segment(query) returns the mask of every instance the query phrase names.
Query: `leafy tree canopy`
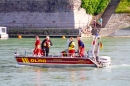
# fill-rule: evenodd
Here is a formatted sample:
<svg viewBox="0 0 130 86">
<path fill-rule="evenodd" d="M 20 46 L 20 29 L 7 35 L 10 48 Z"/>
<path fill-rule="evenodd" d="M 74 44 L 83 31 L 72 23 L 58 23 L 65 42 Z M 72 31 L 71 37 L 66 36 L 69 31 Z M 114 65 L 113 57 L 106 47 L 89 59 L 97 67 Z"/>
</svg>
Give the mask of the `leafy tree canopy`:
<svg viewBox="0 0 130 86">
<path fill-rule="evenodd" d="M 100 13 L 103 13 L 105 9 L 110 1 L 111 0 L 82 0 L 82 4 L 81 7 L 85 8 L 87 13 L 89 14 L 96 15 Z"/>
</svg>

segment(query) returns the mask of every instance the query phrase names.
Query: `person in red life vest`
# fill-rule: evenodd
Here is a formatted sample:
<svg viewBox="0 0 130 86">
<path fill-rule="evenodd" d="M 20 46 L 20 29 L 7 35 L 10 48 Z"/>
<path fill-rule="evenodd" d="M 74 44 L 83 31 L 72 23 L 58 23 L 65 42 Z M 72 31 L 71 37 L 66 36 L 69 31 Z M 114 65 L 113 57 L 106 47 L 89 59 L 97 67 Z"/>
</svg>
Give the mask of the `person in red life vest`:
<svg viewBox="0 0 130 86">
<path fill-rule="evenodd" d="M 50 46 L 52 46 L 52 43 L 49 36 L 46 36 L 46 39 L 43 40 L 41 45 L 42 51 L 43 49 L 43 53 L 44 51 L 46 55 L 44 56 L 48 56 L 49 52 Z"/>
<path fill-rule="evenodd" d="M 43 53 L 40 46 L 41 44 L 40 40 L 38 35 L 35 36 L 36 41 L 35 44 L 35 48 L 33 52 L 34 56 L 36 55 L 40 56 L 44 54 Z"/>
<path fill-rule="evenodd" d="M 70 40 L 68 47 L 68 50 L 69 56 L 74 57 L 75 53 L 75 44 L 73 40 L 73 37 L 70 37 L 69 41 Z"/>
<path fill-rule="evenodd" d="M 77 39 L 78 43 L 78 47 L 79 55 L 80 57 L 84 57 L 84 47 L 85 47 L 83 42 L 82 42 L 80 37 L 78 35 Z"/>
</svg>

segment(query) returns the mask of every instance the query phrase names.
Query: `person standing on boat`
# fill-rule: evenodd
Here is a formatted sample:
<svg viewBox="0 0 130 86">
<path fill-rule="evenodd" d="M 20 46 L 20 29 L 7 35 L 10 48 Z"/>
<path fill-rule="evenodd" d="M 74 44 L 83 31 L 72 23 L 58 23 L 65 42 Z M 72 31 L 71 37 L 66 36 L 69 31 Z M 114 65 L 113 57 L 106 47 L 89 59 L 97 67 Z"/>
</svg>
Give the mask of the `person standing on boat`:
<svg viewBox="0 0 130 86">
<path fill-rule="evenodd" d="M 69 56 L 74 57 L 75 51 L 75 44 L 73 40 L 73 37 L 70 37 L 69 41 L 70 40 L 68 47 L 68 50 Z"/>
<path fill-rule="evenodd" d="M 78 49 L 79 55 L 80 57 L 84 57 L 84 47 L 85 47 L 83 42 L 82 42 L 80 37 L 78 35 L 77 37 L 78 45 Z"/>
<path fill-rule="evenodd" d="M 46 39 L 43 40 L 41 46 L 42 49 L 45 54 L 45 56 L 48 56 L 49 52 L 49 49 L 51 45 L 52 47 L 52 43 L 49 36 L 46 36 Z"/>
<path fill-rule="evenodd" d="M 40 39 L 38 35 L 35 36 L 36 41 L 35 44 L 35 48 L 33 52 L 34 56 L 36 55 L 41 56 L 43 53 L 40 46 L 41 44 Z"/>
</svg>

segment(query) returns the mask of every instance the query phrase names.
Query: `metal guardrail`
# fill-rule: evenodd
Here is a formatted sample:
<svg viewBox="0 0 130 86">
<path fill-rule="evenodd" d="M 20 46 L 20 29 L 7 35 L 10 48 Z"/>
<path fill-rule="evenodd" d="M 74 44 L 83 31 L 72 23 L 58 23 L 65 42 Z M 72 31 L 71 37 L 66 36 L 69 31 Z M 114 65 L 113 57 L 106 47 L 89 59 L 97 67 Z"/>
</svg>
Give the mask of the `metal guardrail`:
<svg viewBox="0 0 130 86">
<path fill-rule="evenodd" d="M 15 53 L 16 54 L 22 56 L 32 56 L 33 54 L 33 49 L 29 49 L 23 48 L 25 49 L 17 49 Z"/>
</svg>

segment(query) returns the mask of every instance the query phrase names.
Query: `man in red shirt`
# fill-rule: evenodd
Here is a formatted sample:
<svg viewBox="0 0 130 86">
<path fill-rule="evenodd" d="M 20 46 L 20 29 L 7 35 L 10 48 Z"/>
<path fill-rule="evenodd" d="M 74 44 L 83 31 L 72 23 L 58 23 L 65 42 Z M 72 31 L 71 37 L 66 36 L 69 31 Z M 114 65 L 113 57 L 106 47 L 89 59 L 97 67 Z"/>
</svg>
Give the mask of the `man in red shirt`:
<svg viewBox="0 0 130 86">
<path fill-rule="evenodd" d="M 40 48 L 41 43 L 38 35 L 35 36 L 36 42 L 35 43 L 35 47 L 34 52 L 33 50 L 34 55 L 38 55 L 39 56 L 43 54 L 42 50 L 41 52 L 41 46 Z"/>
<path fill-rule="evenodd" d="M 83 42 L 81 40 L 79 36 L 77 38 L 78 43 L 78 47 L 79 55 L 80 57 L 84 57 L 84 47 L 85 47 Z"/>
</svg>

